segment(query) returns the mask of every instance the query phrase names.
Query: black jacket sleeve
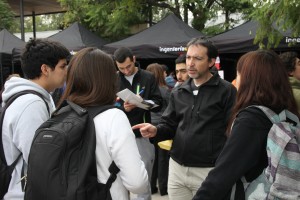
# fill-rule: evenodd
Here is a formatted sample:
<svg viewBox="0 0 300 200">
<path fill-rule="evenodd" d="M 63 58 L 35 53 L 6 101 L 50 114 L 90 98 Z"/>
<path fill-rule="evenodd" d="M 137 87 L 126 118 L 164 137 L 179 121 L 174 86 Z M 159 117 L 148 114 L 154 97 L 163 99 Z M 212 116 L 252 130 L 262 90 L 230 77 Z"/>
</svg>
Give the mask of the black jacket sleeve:
<svg viewBox="0 0 300 200">
<path fill-rule="evenodd" d="M 171 93 L 168 105 L 163 114 L 159 124 L 157 127 L 157 134 L 155 138 L 154 139 L 155 142 L 159 142 L 164 140 L 173 139 L 175 135 L 178 123 L 176 117 L 176 112 L 174 102 L 174 97 L 173 93 Z"/>
<path fill-rule="evenodd" d="M 263 112 L 256 108 L 247 108 L 239 113 L 232 128 L 231 135 L 218 158 L 214 169 L 209 173 L 205 181 L 204 181 L 194 197 L 193 200 L 217 200 L 226 199 L 236 181 L 245 176 L 247 180 L 250 179 L 255 179 L 267 165 L 266 143 L 267 139 L 267 135 L 272 125 L 271 121 L 267 117 Z"/>
</svg>

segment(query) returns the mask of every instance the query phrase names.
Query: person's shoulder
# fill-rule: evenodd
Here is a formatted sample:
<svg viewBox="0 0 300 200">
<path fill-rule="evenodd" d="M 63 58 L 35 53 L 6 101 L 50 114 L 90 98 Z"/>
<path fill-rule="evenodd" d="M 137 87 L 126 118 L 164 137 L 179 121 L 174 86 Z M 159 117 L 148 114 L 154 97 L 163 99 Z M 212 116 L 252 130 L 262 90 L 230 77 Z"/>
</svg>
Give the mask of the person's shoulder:
<svg viewBox="0 0 300 200">
<path fill-rule="evenodd" d="M 189 90 L 190 88 L 190 82 L 192 81 L 185 81 L 185 82 L 181 84 L 176 86 L 177 87 L 172 88 L 171 93 L 172 94 L 174 94 L 185 90 Z"/>
<path fill-rule="evenodd" d="M 139 68 L 139 73 L 140 79 L 146 82 L 153 84 L 155 82 L 156 82 L 154 74 L 146 70 L 140 69 Z"/>
<path fill-rule="evenodd" d="M 166 86 L 159 86 L 160 91 L 166 93 L 172 91 Z"/>
<path fill-rule="evenodd" d="M 236 87 L 230 82 L 221 78 L 221 77 L 218 78 L 219 86 L 222 87 L 223 87 L 227 90 L 236 91 Z"/>
<path fill-rule="evenodd" d="M 101 113 L 99 114 L 117 114 L 124 113 L 122 110 L 114 106 L 110 107 Z"/>
<path fill-rule="evenodd" d="M 107 130 L 111 130 L 112 127 L 119 128 L 125 128 L 126 126 L 130 127 L 130 125 L 127 117 L 125 113 L 121 110 L 117 108 L 113 108 L 106 110 L 99 114 L 94 118 L 95 124 L 98 128 L 99 127 L 103 128 Z"/>
<path fill-rule="evenodd" d="M 142 77 L 143 76 L 147 76 L 154 77 L 154 75 L 150 72 L 146 70 L 142 69 L 139 69 L 139 71 Z"/>
<path fill-rule="evenodd" d="M 170 95 L 171 91 L 167 86 L 159 86 L 160 91 L 163 97 L 165 97 Z"/>
<path fill-rule="evenodd" d="M 222 77 L 217 78 L 219 79 L 220 83 L 221 84 L 225 86 L 226 87 L 234 87 L 232 83 L 226 80 L 221 78 Z"/>
<path fill-rule="evenodd" d="M 255 115 L 260 115 L 262 114 L 263 116 L 263 111 L 261 111 L 258 107 L 254 106 L 249 106 L 245 108 L 240 111 L 239 114 L 242 114 L 253 117 Z"/>
<path fill-rule="evenodd" d="M 107 119 L 111 119 L 117 117 L 126 117 L 126 115 L 121 109 L 114 107 L 109 109 L 108 109 L 98 115 L 99 116 L 101 116 L 101 118 L 109 120 Z"/>
<path fill-rule="evenodd" d="M 16 99 L 15 100 L 11 106 L 18 106 L 25 107 L 29 105 L 33 105 L 37 103 L 39 104 L 40 102 L 44 104 L 45 104 L 42 98 L 42 97 L 39 96 L 35 94 L 29 93 L 27 94 L 25 94 L 20 96 Z"/>
<path fill-rule="evenodd" d="M 258 126 L 259 127 L 265 127 L 266 125 L 270 126 L 273 124 L 262 110 L 254 106 L 250 106 L 243 109 L 239 112 L 237 116 L 237 120 L 246 122 L 245 123 L 245 124 Z"/>
</svg>

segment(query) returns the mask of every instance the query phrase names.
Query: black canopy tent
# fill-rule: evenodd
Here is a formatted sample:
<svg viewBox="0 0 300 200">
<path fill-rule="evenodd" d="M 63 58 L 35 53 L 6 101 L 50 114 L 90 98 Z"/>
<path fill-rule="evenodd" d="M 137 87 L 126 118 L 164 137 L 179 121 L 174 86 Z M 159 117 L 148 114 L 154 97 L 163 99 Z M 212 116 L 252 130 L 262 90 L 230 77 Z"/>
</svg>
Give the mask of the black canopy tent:
<svg viewBox="0 0 300 200">
<path fill-rule="evenodd" d="M 79 50 L 86 47 L 94 47 L 101 48 L 104 44 L 108 43 L 105 40 L 99 37 L 93 33 L 91 32 L 83 26 L 76 22 L 64 30 L 53 35 L 49 37 L 48 38 L 48 39 L 59 42 L 66 46 L 67 49 L 72 53 L 74 53 Z M 21 52 L 21 48 L 14 48 L 12 52 L 12 59 L 13 63 L 18 63 L 20 59 Z"/>
<path fill-rule="evenodd" d="M 17 69 L 17 72 L 12 66 L 12 50 L 15 48 L 22 48 L 25 46 L 25 42 L 24 42 L 17 37 L 15 36 L 5 29 L 3 29 L 0 33 L 0 60 L 1 80 L 1 86 L 3 86 L 5 79 L 12 73 L 21 73 L 21 68 Z"/>
<path fill-rule="evenodd" d="M 259 49 L 259 46 L 256 44 L 254 44 L 254 39 L 256 35 L 256 32 L 259 26 L 258 21 L 247 21 L 247 22 L 236 27 L 230 30 L 210 38 L 214 43 L 218 49 L 220 55 L 221 63 L 221 67 L 224 71 L 224 75 L 226 79 L 230 81 L 234 79 L 236 75 L 236 64 L 240 56 L 247 52 L 252 51 Z M 300 45 L 299 41 L 295 46 L 289 46 L 286 38 L 291 36 L 291 32 L 289 30 L 284 32 L 280 31 L 284 37 L 281 41 L 278 47 L 272 49 L 277 52 L 292 51 L 300 51 Z"/>
<path fill-rule="evenodd" d="M 108 43 L 105 40 L 98 36 L 93 33 L 77 22 L 76 22 L 64 30 L 53 35 L 49 37 L 48 38 L 52 40 L 57 41 L 61 43 L 67 47 L 70 51 L 77 51 L 83 48 L 88 47 L 96 47 L 100 49 L 103 45 Z"/>
<path fill-rule="evenodd" d="M 259 25 L 258 22 L 254 21 L 249 21 L 245 23 L 230 30 L 226 32 L 222 33 L 210 38 L 218 48 L 220 54 L 239 53 L 244 53 L 258 49 L 258 45 L 254 45 L 254 39 Z M 280 31 L 284 37 L 281 41 L 278 47 L 274 48 L 272 48 L 276 51 L 299 50 L 300 48 L 300 43 L 298 43 L 294 46 L 289 46 L 288 39 L 286 38 L 291 36 L 291 31 L 287 30 L 288 31 Z"/>
<path fill-rule="evenodd" d="M 205 36 L 203 34 L 189 26 L 173 14 L 171 14 L 166 17 L 156 24 L 148 28 L 147 29 L 127 38 L 116 42 L 104 45 L 103 50 L 107 52 L 112 54 L 117 48 L 122 47 L 126 47 L 130 48 L 138 59 L 173 59 L 177 58 L 180 54 L 186 51 L 186 45 L 189 40 L 195 37 Z"/>
</svg>

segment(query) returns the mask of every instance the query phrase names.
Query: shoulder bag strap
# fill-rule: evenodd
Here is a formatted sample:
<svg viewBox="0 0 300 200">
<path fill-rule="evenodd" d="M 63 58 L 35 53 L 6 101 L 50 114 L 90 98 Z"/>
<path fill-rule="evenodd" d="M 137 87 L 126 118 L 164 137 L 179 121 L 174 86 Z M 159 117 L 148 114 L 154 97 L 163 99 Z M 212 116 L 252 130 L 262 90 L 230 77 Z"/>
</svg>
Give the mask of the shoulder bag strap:
<svg viewBox="0 0 300 200">
<path fill-rule="evenodd" d="M 1 115 L 0 118 L 0 158 L 5 165 L 7 165 L 7 162 L 5 158 L 4 151 L 3 143 L 2 138 L 2 130 L 3 122 L 6 110 L 17 98 L 23 95 L 28 94 L 34 94 L 40 97 L 44 102 L 46 106 L 47 110 L 50 116 L 50 110 L 48 104 L 40 93 L 36 91 L 32 90 L 23 90 L 25 91 L 21 91 L 15 94 L 8 99 L 5 105 L 2 109 Z M 12 172 L 14 169 L 18 161 L 22 156 L 22 151 L 11 165 L 10 164 L 9 170 Z M 25 176 L 24 175 L 24 169 L 23 171 L 24 165 L 24 161 L 23 163 L 21 177 Z M 24 182 L 23 180 L 22 183 L 22 187 L 23 189 Z"/>
<path fill-rule="evenodd" d="M 0 151 L 0 157 L 2 161 L 6 164 L 7 164 L 4 153 L 2 138 L 2 130 L 3 122 L 6 110 L 14 101 L 15 100 L 19 97 L 26 94 L 32 93 L 37 95 L 41 97 L 45 103 L 47 107 L 48 113 L 50 113 L 48 104 L 46 102 L 43 98 L 42 95 L 35 91 L 31 90 L 26 90 L 17 93 L 10 97 L 2 108 L 2 110 L 0 118 L 0 146 L 1 144 Z M 18 156 L 17 160 L 21 157 L 19 156 Z M 15 164 L 15 161 L 14 162 Z"/>
<path fill-rule="evenodd" d="M 116 179 L 117 178 L 117 174 L 118 174 L 120 170 L 114 162 L 115 161 L 113 161 L 110 166 L 109 168 L 110 176 L 107 181 L 106 185 L 107 189 L 111 189 L 110 188 L 112 184 Z"/>
</svg>

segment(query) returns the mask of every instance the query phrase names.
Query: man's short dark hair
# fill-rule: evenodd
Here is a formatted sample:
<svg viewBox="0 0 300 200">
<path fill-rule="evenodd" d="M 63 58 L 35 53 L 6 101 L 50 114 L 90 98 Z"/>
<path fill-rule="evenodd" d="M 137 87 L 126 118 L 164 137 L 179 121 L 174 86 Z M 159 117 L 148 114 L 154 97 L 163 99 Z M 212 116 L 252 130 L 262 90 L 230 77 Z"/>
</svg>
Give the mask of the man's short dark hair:
<svg viewBox="0 0 300 200">
<path fill-rule="evenodd" d="M 295 70 L 296 60 L 297 56 L 299 59 L 298 54 L 299 53 L 292 51 L 288 51 L 290 52 L 285 52 L 279 55 L 280 58 L 284 64 L 285 67 L 288 73 L 290 73 L 294 71 Z"/>
<path fill-rule="evenodd" d="M 175 60 L 175 64 L 177 64 L 184 63 L 185 65 L 186 61 L 186 54 L 182 54 Z"/>
<path fill-rule="evenodd" d="M 132 62 L 133 60 L 133 54 L 131 50 L 129 48 L 125 47 L 121 47 L 114 52 L 114 56 L 113 56 L 115 61 L 120 62 L 118 63 L 123 63 L 126 59 L 127 58 L 129 57 Z"/>
<path fill-rule="evenodd" d="M 28 41 L 22 54 L 21 59 L 21 64 L 24 75 L 26 78 L 31 79 L 39 78 L 41 75 L 41 66 L 44 64 L 48 65 L 50 68 L 54 69 L 58 62 L 62 59 L 68 59 L 70 55 L 70 53 L 67 48 L 58 42 L 53 41 L 46 39 L 30 39 L 32 40 Z"/>
<path fill-rule="evenodd" d="M 217 49 L 212 42 L 212 41 L 209 40 L 203 37 L 199 37 L 201 38 L 194 38 L 189 41 L 187 45 L 187 49 L 188 48 L 193 45 L 199 45 L 207 48 L 207 55 L 209 59 L 216 58 L 218 55 L 218 51 Z"/>
</svg>

